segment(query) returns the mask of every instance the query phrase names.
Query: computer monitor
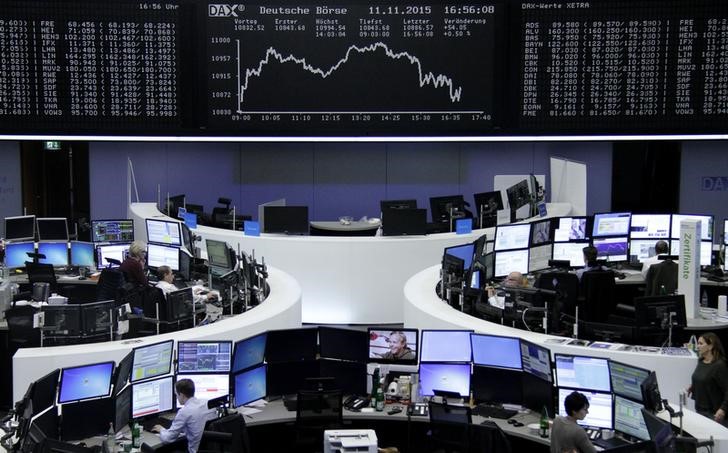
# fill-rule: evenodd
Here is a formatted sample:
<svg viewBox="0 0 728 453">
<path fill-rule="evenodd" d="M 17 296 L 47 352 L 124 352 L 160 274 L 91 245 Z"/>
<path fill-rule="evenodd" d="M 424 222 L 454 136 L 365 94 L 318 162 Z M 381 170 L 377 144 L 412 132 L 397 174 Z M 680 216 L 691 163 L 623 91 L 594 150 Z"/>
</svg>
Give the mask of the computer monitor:
<svg viewBox="0 0 728 453">
<path fill-rule="evenodd" d="M 190 281 L 192 276 L 191 270 L 192 258 L 189 253 L 185 250 L 180 248 L 178 255 L 179 266 L 178 273 L 179 277 L 184 281 Z"/>
<path fill-rule="evenodd" d="M 194 315 L 194 297 L 192 287 L 188 287 L 171 292 L 166 295 L 166 301 L 163 302 L 160 311 L 160 321 L 173 322 L 187 320 L 191 319 Z"/>
<path fill-rule="evenodd" d="M 133 362 L 133 353 L 130 352 L 120 361 L 116 368 L 113 381 L 114 385 L 114 395 L 118 394 L 126 385 L 129 380 L 132 366 Z"/>
<path fill-rule="evenodd" d="M 404 199 L 402 200 L 380 200 L 380 211 L 384 212 L 389 209 L 401 210 L 406 209 L 417 209 L 417 199 Z"/>
<path fill-rule="evenodd" d="M 553 244 L 552 259 L 562 261 L 568 261 L 571 268 L 572 267 L 583 267 L 585 264 L 583 252 L 583 248 L 590 244 L 583 242 L 557 242 Z"/>
<path fill-rule="evenodd" d="M 661 239 L 634 239 L 630 241 L 629 246 L 631 261 L 643 262 L 646 259 L 656 256 L 657 254 L 655 250 L 657 242 Z"/>
<path fill-rule="evenodd" d="M 48 337 L 54 337 L 58 336 L 65 337 L 76 337 L 82 335 L 82 326 L 80 305 L 72 304 L 64 305 L 45 305 L 41 307 L 44 317 L 44 334 Z"/>
<path fill-rule="evenodd" d="M 355 361 L 363 363 L 367 363 L 369 338 L 366 331 L 320 326 L 319 329 L 319 354 L 321 358 Z"/>
<path fill-rule="evenodd" d="M 531 199 L 530 191 L 528 185 L 528 181 L 525 179 L 507 188 L 506 191 L 510 209 L 515 210 L 530 203 Z"/>
<path fill-rule="evenodd" d="M 673 425 L 669 422 L 659 417 L 645 408 L 641 410 L 651 440 L 653 441 L 657 448 L 657 453 L 671 453 L 675 451 L 675 443 L 676 439 L 673 430 Z"/>
<path fill-rule="evenodd" d="M 179 194 L 181 195 L 169 196 L 167 199 L 167 207 L 166 214 L 171 217 L 177 217 L 179 208 L 185 208 L 185 198 L 186 198 L 184 194 Z"/>
<path fill-rule="evenodd" d="M 162 266 L 168 266 L 175 272 L 179 270 L 179 261 L 180 249 L 175 246 L 167 246 L 150 243 L 147 246 L 147 264 L 150 269 L 156 269 Z"/>
<path fill-rule="evenodd" d="M 452 196 L 429 197 L 431 218 L 433 223 L 446 223 L 450 221 L 451 217 L 451 213 L 463 213 L 466 205 L 463 195 L 451 195 Z"/>
<path fill-rule="evenodd" d="M 671 219 L 671 239 L 680 239 L 680 224 L 683 219 L 692 219 L 701 220 L 701 240 L 706 241 L 712 241 L 713 237 L 713 221 L 714 217 L 711 215 L 694 215 L 672 214 Z"/>
<path fill-rule="evenodd" d="M 137 419 L 163 412 L 171 411 L 174 407 L 174 380 L 172 375 L 148 381 L 132 384 L 131 389 L 132 392 L 131 415 L 133 419 Z"/>
<path fill-rule="evenodd" d="M 583 420 L 577 420 L 578 425 L 594 428 L 609 429 L 613 429 L 613 410 L 612 397 L 611 393 L 592 392 L 580 390 L 576 390 L 586 396 L 589 403 L 589 412 Z M 567 396 L 575 390 L 571 388 L 564 388 L 558 387 L 558 402 L 557 413 L 562 416 L 567 416 L 566 411 L 564 406 L 564 402 Z"/>
<path fill-rule="evenodd" d="M 94 253 L 95 251 L 93 242 L 70 241 L 70 262 L 71 266 L 93 268 L 95 267 Z"/>
<path fill-rule="evenodd" d="M 464 269 L 468 270 L 471 268 L 474 256 L 475 251 L 475 247 L 474 243 L 470 243 L 462 245 L 447 247 L 444 250 L 444 254 L 454 256 L 459 258 L 464 261 Z"/>
<path fill-rule="evenodd" d="M 195 397 L 204 400 L 211 400 L 220 397 L 230 395 L 230 376 L 227 374 L 181 374 L 177 376 L 177 380 L 184 379 L 190 379 L 194 383 L 195 391 Z"/>
<path fill-rule="evenodd" d="M 551 242 L 551 226 L 552 222 L 551 219 L 541 221 L 532 223 L 531 232 L 531 236 L 530 245 L 533 246 L 539 245 Z"/>
<path fill-rule="evenodd" d="M 420 357 L 420 362 L 470 362 L 472 358 L 470 336 L 473 331 L 467 330 L 422 330 L 421 338 Z"/>
<path fill-rule="evenodd" d="M 5 245 L 5 257 L 4 261 L 7 268 L 11 269 L 24 268 L 26 261 L 33 261 L 28 255 L 28 253 L 35 253 L 35 243 L 31 242 L 10 242 Z"/>
<path fill-rule="evenodd" d="M 285 395 L 296 394 L 300 389 L 305 388 L 307 378 L 315 378 L 320 376 L 320 370 L 318 360 L 302 360 L 300 361 L 271 363 L 267 363 L 266 378 L 266 382 L 267 392 L 269 396 L 276 395 Z"/>
<path fill-rule="evenodd" d="M 32 415 L 34 416 L 42 412 L 53 405 L 55 402 L 59 383 L 60 369 L 56 369 L 32 383 L 31 399 L 32 405 Z"/>
<path fill-rule="evenodd" d="M 97 246 L 97 262 L 99 268 L 105 267 L 111 264 L 106 259 L 108 258 L 122 262 L 126 259 L 130 245 L 131 244 L 120 244 L 101 245 Z"/>
<path fill-rule="evenodd" d="M 531 224 L 524 224 L 500 225 L 496 227 L 495 236 L 495 240 L 494 251 L 500 251 L 526 248 L 529 246 L 531 229 Z"/>
<path fill-rule="evenodd" d="M 444 254 L 442 261 L 442 270 L 443 274 L 447 274 L 452 275 L 461 279 L 465 277 L 466 269 L 464 260 L 453 255 L 448 254 Z"/>
<path fill-rule="evenodd" d="M 553 252 L 553 244 L 548 243 L 538 246 L 534 246 L 529 249 L 529 263 L 528 268 L 531 273 L 550 268 L 549 260 L 552 260 Z"/>
<path fill-rule="evenodd" d="M 598 259 L 605 259 L 609 262 L 616 262 L 627 261 L 628 257 L 628 238 L 625 236 L 621 237 L 593 238 L 593 245 L 597 250 L 597 255 Z"/>
<path fill-rule="evenodd" d="M 630 229 L 630 225 L 631 213 L 627 212 L 622 212 L 618 213 L 599 213 L 594 215 L 594 220 L 592 234 L 593 237 L 626 236 L 628 236 Z"/>
<path fill-rule="evenodd" d="M 708 241 L 701 241 L 699 246 L 700 264 L 702 266 L 707 266 L 712 264 L 712 242 Z M 672 255 L 680 255 L 680 240 L 670 240 L 670 250 Z"/>
<path fill-rule="evenodd" d="M 477 217 L 480 218 L 482 212 L 484 219 L 487 217 L 497 217 L 497 211 L 504 209 L 504 207 L 501 192 L 500 190 L 497 191 L 478 193 L 474 194 L 474 199 Z M 495 226 L 495 223 L 491 224 L 481 225 L 481 228 L 485 228 L 491 226 Z"/>
<path fill-rule="evenodd" d="M 266 365 L 262 364 L 254 368 L 237 373 L 233 377 L 233 406 L 238 407 L 263 398 L 267 396 L 267 388 Z"/>
<path fill-rule="evenodd" d="M 69 402 L 99 397 L 108 396 L 111 389 L 111 380 L 114 367 L 114 362 L 104 362 L 94 364 L 65 368 L 61 372 L 58 403 L 61 404 Z"/>
<path fill-rule="evenodd" d="M 649 375 L 648 370 L 619 362 L 611 361 L 609 365 L 612 391 L 617 395 L 641 402 L 642 400 L 641 385 Z"/>
<path fill-rule="evenodd" d="M 333 378 L 333 384 L 337 389 L 341 389 L 344 394 L 351 395 L 365 395 L 367 392 L 367 383 L 368 379 L 367 372 L 367 363 L 327 359 L 319 359 L 320 370 L 319 375 L 323 378 Z"/>
<path fill-rule="evenodd" d="M 490 404 L 517 404 L 519 405 L 523 403 L 523 392 L 522 377 L 523 373 L 519 370 L 503 368 L 495 368 L 475 365 L 472 370 L 471 383 L 471 388 L 473 397 L 477 403 L 484 402 Z"/>
<path fill-rule="evenodd" d="M 494 277 L 502 277 L 507 276 L 510 272 L 517 271 L 525 275 L 529 272 L 529 249 L 524 249 L 522 250 L 501 251 L 495 253 L 494 268 Z"/>
<path fill-rule="evenodd" d="M 35 241 L 35 227 L 36 223 L 34 214 L 30 216 L 23 216 L 5 217 L 5 239 L 8 241 Z"/>
<path fill-rule="evenodd" d="M 556 224 L 556 228 L 554 229 L 553 240 L 556 242 L 581 241 L 588 239 L 587 230 L 587 217 L 562 217 L 557 219 Z"/>
<path fill-rule="evenodd" d="M 132 369 L 130 379 L 132 383 L 151 378 L 167 374 L 171 372 L 171 365 L 174 341 L 170 340 L 163 342 L 137 347 L 133 351 L 133 358 Z"/>
<path fill-rule="evenodd" d="M 520 348 L 522 365 L 523 371 L 548 382 L 553 382 L 552 369 L 550 355 L 550 351 L 546 348 L 524 340 L 521 340 Z"/>
<path fill-rule="evenodd" d="M 385 236 L 401 236 L 406 235 L 410 236 L 417 235 L 425 235 L 427 231 L 426 224 L 426 209 L 387 209 L 382 212 L 382 234 Z"/>
<path fill-rule="evenodd" d="M 180 227 L 180 223 L 176 221 L 170 221 L 154 219 L 145 219 L 147 232 L 147 242 L 149 243 L 164 244 L 181 247 L 182 245 L 182 240 Z"/>
<path fill-rule="evenodd" d="M 381 363 L 392 363 L 406 365 L 417 365 L 417 354 L 419 350 L 418 337 L 418 329 L 412 329 L 386 328 L 374 327 L 368 327 L 369 344 L 368 355 L 370 362 Z"/>
<path fill-rule="evenodd" d="M 555 400 L 553 383 L 540 378 L 525 371 L 521 376 L 523 400 L 522 405 L 527 408 L 535 412 L 539 413 L 545 408 L 550 417 L 554 416 L 555 412 L 554 408 Z"/>
<path fill-rule="evenodd" d="M 69 239 L 67 220 L 66 218 L 36 218 L 37 225 L 38 237 L 40 241 L 68 241 Z"/>
<path fill-rule="evenodd" d="M 82 328 L 83 334 L 87 336 L 100 335 L 104 334 L 109 335 L 113 320 L 113 311 L 115 307 L 115 300 L 108 300 L 84 304 L 80 305 Z"/>
<path fill-rule="evenodd" d="M 629 235 L 631 239 L 666 239 L 670 237 L 671 218 L 670 214 L 632 214 Z"/>
<path fill-rule="evenodd" d="M 105 435 L 109 429 L 109 424 L 114 422 L 115 414 L 112 414 L 115 408 L 113 398 L 98 398 L 75 403 L 71 403 L 63 405 L 60 427 L 61 438 L 65 441 L 70 441 L 88 439 L 92 437 Z"/>
<path fill-rule="evenodd" d="M 463 364 L 459 363 L 420 363 L 419 369 L 420 387 L 421 394 L 424 396 L 433 396 L 436 390 L 447 391 L 457 393 L 463 397 L 467 397 L 470 393 L 471 364 L 467 363 Z"/>
<path fill-rule="evenodd" d="M 662 411 L 662 400 L 655 371 L 651 371 L 646 379 L 641 384 L 642 401 L 645 408 L 654 413 Z"/>
<path fill-rule="evenodd" d="M 68 242 L 39 242 L 37 248 L 37 253 L 40 254 L 45 255 L 45 258 L 41 258 L 37 261 L 42 264 L 50 264 L 54 267 L 67 267 L 69 263 Z"/>
<path fill-rule="evenodd" d="M 134 242 L 134 223 L 132 219 L 110 219 L 108 220 L 92 220 L 91 224 L 92 236 L 92 242 L 113 243 L 117 242 L 126 243 Z"/>
<path fill-rule="evenodd" d="M 279 233 L 293 235 L 305 235 L 309 233 L 308 206 L 265 206 L 264 209 L 265 216 L 264 233 Z"/>
<path fill-rule="evenodd" d="M 557 354 L 554 356 L 556 373 L 556 383 L 558 387 L 566 387 L 574 389 L 579 389 L 590 390 L 598 392 L 610 392 L 611 389 L 608 359 L 602 358 Z"/>
<path fill-rule="evenodd" d="M 115 418 L 114 429 L 117 433 L 129 425 L 129 422 L 131 418 L 131 411 L 132 389 L 129 385 L 125 389 L 117 394 L 114 399 L 114 412 Z"/>
<path fill-rule="evenodd" d="M 177 343 L 178 365 L 178 373 L 228 373 L 231 368 L 232 341 L 180 341 Z"/>
<path fill-rule="evenodd" d="M 209 264 L 212 266 L 225 269 L 233 269 L 234 265 L 231 259 L 227 244 L 225 242 L 216 240 L 206 239 L 205 241 Z"/>
<path fill-rule="evenodd" d="M 520 343 L 519 338 L 470 333 L 470 337 L 472 353 L 472 360 L 474 365 L 522 370 L 522 362 L 520 348 Z"/>
<path fill-rule="evenodd" d="M 232 366 L 232 373 L 236 373 L 249 368 L 264 363 L 267 333 L 264 332 L 255 336 L 238 341 L 235 345 Z"/>
<path fill-rule="evenodd" d="M 642 411 L 643 405 L 615 394 L 614 403 L 614 430 L 640 440 L 650 440 L 650 435 L 648 431 Z"/>
<path fill-rule="evenodd" d="M 294 329 L 272 330 L 267 332 L 266 349 L 266 360 L 268 363 L 307 360 L 312 360 L 316 358 L 317 350 L 317 328 L 302 328 L 298 329 Z"/>
<path fill-rule="evenodd" d="M 673 325 L 684 327 L 687 325 L 685 308 L 684 295 L 657 295 L 659 296 L 637 297 L 634 299 L 635 311 L 635 322 L 638 327 L 662 327 L 667 325 L 671 318 Z"/>
</svg>

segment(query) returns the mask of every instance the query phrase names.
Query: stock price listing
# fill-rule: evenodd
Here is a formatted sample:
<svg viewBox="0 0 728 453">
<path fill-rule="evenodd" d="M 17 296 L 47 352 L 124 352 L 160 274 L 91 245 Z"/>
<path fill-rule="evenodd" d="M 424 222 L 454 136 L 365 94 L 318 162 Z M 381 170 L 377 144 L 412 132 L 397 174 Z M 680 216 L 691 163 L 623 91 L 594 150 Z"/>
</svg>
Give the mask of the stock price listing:
<svg viewBox="0 0 728 453">
<path fill-rule="evenodd" d="M 208 108 L 207 127 L 209 131 L 243 134 L 305 135 L 436 135 L 477 134 L 492 130 L 497 121 L 495 112 L 498 23 L 503 12 L 498 4 L 383 4 L 346 3 L 341 5 L 308 4 L 304 5 L 208 5 L 206 23 Z"/>
</svg>

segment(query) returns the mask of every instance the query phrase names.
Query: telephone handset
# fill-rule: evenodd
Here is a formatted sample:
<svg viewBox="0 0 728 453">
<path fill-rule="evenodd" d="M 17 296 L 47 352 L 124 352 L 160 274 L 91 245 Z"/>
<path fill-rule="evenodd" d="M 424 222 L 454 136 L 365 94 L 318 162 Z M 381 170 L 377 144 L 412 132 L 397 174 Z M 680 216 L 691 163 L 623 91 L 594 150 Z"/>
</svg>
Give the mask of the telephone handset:
<svg viewBox="0 0 728 453">
<path fill-rule="evenodd" d="M 354 411 L 358 411 L 362 408 L 367 406 L 369 402 L 369 398 L 358 396 L 353 395 L 349 397 L 344 401 L 344 406 L 347 410 Z"/>
</svg>

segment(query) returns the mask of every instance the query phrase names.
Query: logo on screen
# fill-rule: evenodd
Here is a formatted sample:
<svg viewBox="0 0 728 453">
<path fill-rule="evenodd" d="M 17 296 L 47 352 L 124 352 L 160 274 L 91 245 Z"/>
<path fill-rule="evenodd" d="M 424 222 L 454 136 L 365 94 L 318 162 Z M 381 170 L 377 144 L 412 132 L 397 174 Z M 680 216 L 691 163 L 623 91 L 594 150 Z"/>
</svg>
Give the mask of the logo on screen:
<svg viewBox="0 0 728 453">
<path fill-rule="evenodd" d="M 245 6 L 242 4 L 208 4 L 208 13 L 209 17 L 238 17 L 238 12 L 242 13 L 245 9 Z"/>
</svg>

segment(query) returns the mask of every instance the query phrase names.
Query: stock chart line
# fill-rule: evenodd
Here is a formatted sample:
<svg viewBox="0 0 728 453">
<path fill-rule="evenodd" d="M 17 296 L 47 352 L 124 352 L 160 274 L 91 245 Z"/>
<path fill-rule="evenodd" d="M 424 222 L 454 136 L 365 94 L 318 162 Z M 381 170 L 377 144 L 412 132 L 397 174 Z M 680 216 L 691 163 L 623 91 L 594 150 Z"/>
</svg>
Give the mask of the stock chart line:
<svg viewBox="0 0 728 453">
<path fill-rule="evenodd" d="M 241 107 L 245 100 L 245 93 L 252 77 L 261 77 L 264 67 L 274 60 L 282 64 L 292 62 L 300 66 L 305 70 L 324 79 L 331 75 L 349 60 L 350 55 L 355 52 L 361 54 L 384 49 L 386 56 L 394 60 L 407 59 L 411 65 L 417 65 L 420 87 L 430 84 L 435 88 L 447 87 L 449 91 L 450 102 L 455 103 L 461 101 L 462 87 L 456 87 L 452 79 L 442 74 L 435 75 L 432 71 L 425 73 L 419 58 L 406 52 L 394 52 L 385 43 L 379 42 L 362 47 L 354 45 L 349 46 L 343 58 L 326 70 L 314 66 L 308 63 L 305 58 L 299 58 L 291 54 L 285 56 L 272 46 L 267 49 L 265 57 L 258 62 L 257 67 L 247 68 L 241 75 L 240 46 L 240 40 L 236 40 L 237 45 L 238 81 L 238 113 L 243 113 Z"/>
</svg>

